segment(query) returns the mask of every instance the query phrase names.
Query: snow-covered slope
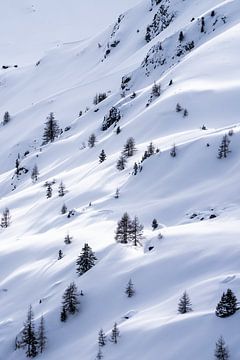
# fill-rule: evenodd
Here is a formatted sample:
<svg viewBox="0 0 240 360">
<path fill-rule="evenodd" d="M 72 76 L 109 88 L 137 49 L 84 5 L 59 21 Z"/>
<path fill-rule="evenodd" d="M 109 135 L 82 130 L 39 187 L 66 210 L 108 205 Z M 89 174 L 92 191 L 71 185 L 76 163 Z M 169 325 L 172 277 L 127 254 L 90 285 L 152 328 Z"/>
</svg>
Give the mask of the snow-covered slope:
<svg viewBox="0 0 240 360">
<path fill-rule="evenodd" d="M 0 230 L 0 360 L 20 360 L 26 358 L 23 350 L 14 351 L 14 338 L 21 330 L 30 303 L 37 321 L 44 314 L 49 345 L 40 358 L 49 360 L 94 359 L 98 351 L 97 336 L 101 326 L 109 335 L 114 322 L 118 323 L 121 335 L 118 344 L 109 343 L 103 348 L 104 359 L 174 360 L 180 358 L 186 360 L 213 359 L 216 338 L 223 335 L 229 347 L 232 359 L 239 360 L 239 313 L 223 320 L 215 316 L 215 307 L 223 292 L 230 287 L 239 298 L 240 273 L 239 210 L 240 125 L 239 120 L 240 64 L 239 55 L 240 5 L 238 0 L 191 0 L 127 1 L 106 2 L 101 6 L 95 1 L 88 1 L 86 9 L 76 1 L 62 2 L 54 17 L 54 32 L 51 23 L 52 11 L 60 5 L 52 1 L 50 13 L 40 2 L 21 2 L 21 9 L 12 4 L 13 18 L 18 20 L 8 37 L 22 35 L 17 30 L 22 20 L 29 30 L 33 25 L 26 12 L 36 5 L 40 7 L 36 14 L 40 33 L 47 25 L 51 37 L 31 38 L 28 57 L 26 52 L 19 68 L 0 69 L 0 112 L 9 111 L 12 118 L 8 124 L 0 128 L 1 155 L 0 160 L 0 209 L 10 208 L 11 226 Z M 117 222 L 126 210 L 131 217 L 138 216 L 144 227 L 144 239 L 139 247 L 116 244 L 114 237 Z M 81 297 L 80 312 L 62 324 L 59 319 L 63 291 L 73 280 L 86 296 Z M 75 262 L 86 241 L 93 248 L 98 260 L 96 266 L 81 277 L 77 277 Z M 64 132 L 52 144 L 42 145 L 42 135 L 46 118 L 52 111 Z M 137 151 L 128 161 L 124 171 L 117 170 L 115 166 L 128 137 L 135 138 Z M 121 133 L 117 135 L 113 125 L 103 132 L 102 123 L 112 106 L 119 108 Z M 184 315 L 177 314 L 178 299 L 185 290 L 190 294 L 194 312 Z M 133 165 L 140 162 L 150 141 L 160 150 L 142 163 L 142 171 L 133 176 Z M 229 134 L 231 154 L 225 159 L 217 159 L 219 146 L 225 133 Z M 129 300 L 123 292 L 130 277 L 133 281 L 137 294 Z M 151 36 L 146 42 L 146 29 L 159 14 L 162 5 L 166 16 L 151 27 Z M 29 170 L 27 174 L 15 175 L 15 160 L 19 156 L 21 166 Z M 95 93 L 106 92 L 108 98 L 96 105 L 92 104 Z M 53 197 L 47 200 L 45 182 L 54 180 Z M 38 181 L 33 185 L 30 174 L 36 163 L 40 173 Z M 58 197 L 57 189 L 62 180 L 68 191 L 64 198 Z M 93 132 L 98 139 L 94 148 L 84 147 Z M 76 214 L 70 218 L 60 212 L 63 203 Z M 153 82 L 161 86 L 161 96 L 151 96 Z M 83 34 L 81 21 L 77 21 L 79 12 L 89 29 Z M 103 148 L 108 157 L 100 165 L 98 156 Z M 152 231 L 151 224 L 154 217 L 161 224 L 158 230 Z M 74 237 L 71 246 L 63 243 L 67 233 Z M 101 33 L 90 32 L 90 21 L 94 22 Z M 174 143 L 176 147 L 176 158 L 169 155 Z M 59 248 L 65 253 L 63 259 L 57 261 Z M 118 199 L 114 197 L 117 187 L 121 193 Z M 181 104 L 182 111 L 176 112 L 176 104 Z M 129 9 L 114 19 L 117 12 Z M 179 40 L 180 30 L 185 38 Z M 40 56 L 36 66 L 35 54 Z M 11 63 L 15 62 L 9 51 Z"/>
<path fill-rule="evenodd" d="M 100 32 L 116 17 L 122 12 L 132 7 L 142 0 L 123 0 L 115 2 L 114 7 L 111 0 L 103 0 L 99 1 L 91 0 L 86 1 L 68 0 L 51 0 L 50 2 L 46 0 L 12 0 L 10 1 L 1 1 L 1 8 L 3 16 L 0 26 L 0 30 L 2 35 L 0 43 L 1 48 L 0 63 L 5 63 L 10 64 L 17 63 L 22 64 L 37 60 L 43 54 L 52 47 L 57 47 L 64 43 L 81 41 L 95 35 Z"/>
</svg>

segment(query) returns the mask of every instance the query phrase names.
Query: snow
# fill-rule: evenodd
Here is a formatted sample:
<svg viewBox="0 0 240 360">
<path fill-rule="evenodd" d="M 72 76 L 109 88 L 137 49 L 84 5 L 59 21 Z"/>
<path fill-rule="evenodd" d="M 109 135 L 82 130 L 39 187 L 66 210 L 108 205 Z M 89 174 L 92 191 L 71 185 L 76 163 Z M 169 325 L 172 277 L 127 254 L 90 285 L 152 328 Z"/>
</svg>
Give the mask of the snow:
<svg viewBox="0 0 240 360">
<path fill-rule="evenodd" d="M 0 161 L 0 212 L 7 206 L 11 213 L 11 226 L 0 230 L 0 360 L 21 360 L 25 358 L 23 350 L 14 351 L 14 338 L 21 330 L 30 303 L 37 321 L 44 314 L 48 339 L 47 349 L 41 356 L 42 360 L 95 359 L 97 352 L 97 334 L 102 327 L 109 336 L 114 322 L 118 323 L 121 335 L 118 344 L 109 343 L 103 349 L 104 359 L 173 360 L 180 358 L 187 360 L 212 359 L 216 340 L 222 335 L 229 347 L 232 359 L 239 359 L 239 313 L 225 319 L 216 318 L 214 311 L 223 291 L 230 287 L 239 298 L 240 275 L 239 266 L 240 247 L 239 238 L 239 143 L 240 139 L 239 106 L 239 22 L 240 6 L 237 0 L 228 1 L 170 0 L 170 8 L 177 12 L 174 21 L 148 44 L 144 39 L 147 24 L 151 24 L 157 5 L 150 12 L 150 1 L 89 1 L 83 4 L 74 1 L 34 1 L 2 2 L 4 16 L 0 28 L 10 28 L 1 44 L 1 64 L 19 62 L 19 68 L 0 69 L 0 112 L 9 111 L 13 119 L 0 129 L 1 156 Z M 144 226 L 143 246 L 135 248 L 114 243 L 114 233 L 117 222 L 126 210 L 133 218 L 136 214 Z M 62 294 L 72 280 L 83 293 L 79 313 L 63 324 L 59 319 Z M 79 278 L 76 273 L 75 262 L 85 242 L 91 246 L 98 259 L 96 266 Z M 54 113 L 62 129 L 71 126 L 55 142 L 42 146 L 42 135 L 46 118 L 50 112 Z M 136 140 L 137 153 L 128 159 L 126 170 L 119 172 L 115 166 L 126 140 L 131 136 Z M 121 133 L 117 135 L 113 126 L 106 131 L 101 130 L 102 121 L 113 105 L 121 111 Z M 150 51 L 154 63 L 160 54 L 152 51 L 161 42 L 166 60 L 162 66 L 149 66 L 150 73 L 147 77 L 141 63 Z M 144 161 L 142 172 L 132 176 L 133 163 L 139 162 L 151 140 L 160 151 Z M 184 316 L 177 313 L 178 301 L 185 289 L 190 296 L 194 311 Z M 225 159 L 217 159 L 218 148 L 224 135 L 232 129 L 234 133 L 229 137 L 231 154 Z M 195 48 L 177 57 L 178 37 L 182 28 L 188 42 L 194 40 Z M 146 107 L 154 80 L 161 85 L 161 95 Z M 131 277 L 137 294 L 130 299 L 123 293 Z M 18 153 L 21 165 L 30 170 L 17 178 L 14 172 Z M 53 198 L 46 199 L 44 183 L 54 179 Z M 96 133 L 97 141 L 95 148 L 82 148 L 91 133 Z M 39 180 L 33 185 L 29 174 L 36 163 L 40 173 Z M 95 94 L 104 91 L 108 98 L 96 106 L 92 103 Z M 60 213 L 63 202 L 76 213 L 70 219 Z M 122 76 L 132 77 L 124 96 L 121 87 Z M 68 192 L 63 198 L 58 197 L 57 190 L 62 180 Z M 206 21 L 206 33 L 200 33 L 199 20 L 203 15 Z M 175 111 L 177 103 L 189 111 L 188 117 Z M 98 156 L 103 148 L 107 156 L 106 161 L 99 165 Z M 121 40 L 104 59 L 108 44 Z M 64 245 L 64 238 L 68 232 L 73 238 L 72 244 Z M 173 159 L 169 153 L 175 143 L 178 155 Z M 160 227 L 152 232 L 151 223 L 155 217 Z M 215 26 L 210 13 L 214 8 L 218 20 Z M 123 16 L 117 32 L 115 24 L 121 12 Z M 64 258 L 57 261 L 59 248 L 63 250 Z M 113 198 L 117 187 L 120 191 L 119 199 Z M 137 95 L 133 100 L 130 96 L 134 90 Z M 204 123 L 208 130 L 200 129 Z M 226 15 L 226 23 L 220 19 Z"/>
<path fill-rule="evenodd" d="M 1 41 L 1 50 L 0 62 L 8 64 L 19 63 L 30 63 L 37 60 L 48 50 L 53 47 L 58 47 L 64 43 L 69 43 L 80 42 L 85 39 L 94 36 L 101 31 L 121 13 L 137 4 L 141 0 L 124 0 L 118 1 L 112 6 L 112 0 L 103 0 L 99 1 L 91 0 L 85 1 L 67 0 L 51 0 L 51 2 L 44 0 L 20 0 L 5 1 L 7 2 L 2 1 L 1 6 L 3 16 L 0 27 L 1 32 L 4 36 Z"/>
</svg>

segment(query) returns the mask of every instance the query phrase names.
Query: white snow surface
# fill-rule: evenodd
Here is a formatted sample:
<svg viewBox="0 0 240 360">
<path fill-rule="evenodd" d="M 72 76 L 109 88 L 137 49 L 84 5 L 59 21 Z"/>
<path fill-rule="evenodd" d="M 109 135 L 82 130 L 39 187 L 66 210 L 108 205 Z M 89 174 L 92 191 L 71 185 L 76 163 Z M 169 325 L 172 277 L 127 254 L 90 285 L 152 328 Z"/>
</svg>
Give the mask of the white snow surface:
<svg viewBox="0 0 240 360">
<path fill-rule="evenodd" d="M 15 336 L 21 331 L 29 304 L 33 307 L 36 323 L 44 314 L 48 340 L 47 349 L 39 358 L 44 360 L 95 359 L 98 350 L 97 335 L 101 327 L 109 335 L 115 321 L 119 324 L 120 336 L 118 344 L 109 343 L 102 349 L 105 360 L 209 360 L 214 358 L 215 341 L 222 335 L 227 343 L 233 360 L 240 359 L 239 313 L 223 320 L 215 316 L 216 305 L 225 289 L 231 288 L 240 300 L 240 196 L 239 192 L 240 170 L 240 130 L 239 113 L 240 75 L 240 0 L 162 0 L 176 15 L 169 26 L 147 44 L 144 38 L 146 29 L 160 5 L 151 6 L 151 0 L 87 1 L 15 1 L 1 1 L 3 17 L 0 26 L 4 35 L 0 43 L 1 65 L 18 63 L 18 68 L 0 69 L 0 113 L 10 112 L 12 119 L 7 125 L 0 127 L 0 210 L 9 207 L 11 214 L 11 225 L 6 229 L 0 228 L 0 360 L 24 360 L 24 350 L 13 351 Z M 117 222 L 126 210 L 133 218 L 136 214 L 144 227 L 143 246 L 117 245 L 114 238 Z M 63 292 L 72 280 L 84 292 L 78 314 L 61 324 L 59 317 Z M 46 117 L 53 111 L 61 128 L 72 127 L 52 143 L 42 146 L 42 136 Z M 76 272 L 76 260 L 86 242 L 93 248 L 98 260 L 96 266 L 79 278 Z M 116 164 L 124 144 L 131 135 L 136 141 L 137 153 L 129 159 L 125 170 L 117 171 Z M 118 124 L 122 131 L 118 136 L 113 125 L 106 131 L 100 130 L 103 119 L 113 105 L 120 109 L 122 117 Z M 143 170 L 135 176 L 131 173 L 135 162 L 139 162 L 151 141 L 161 151 L 143 162 Z M 185 290 L 189 293 L 194 311 L 184 316 L 177 313 L 178 300 Z M 223 136 L 233 129 L 233 135 L 229 137 L 231 154 L 225 159 L 217 159 L 218 149 Z M 185 37 L 183 45 L 194 40 L 194 48 L 177 56 L 178 38 L 181 29 Z M 161 85 L 161 95 L 146 108 L 154 81 Z M 131 277 L 137 294 L 128 300 L 123 290 Z M 15 161 L 19 153 L 21 165 L 30 171 L 16 178 Z M 44 183 L 54 179 L 53 198 L 46 199 Z M 91 133 L 96 133 L 97 141 L 95 148 L 82 148 Z M 77 212 L 72 218 L 59 214 L 63 203 Z M 41 172 L 37 183 L 32 184 L 30 174 L 35 163 Z M 95 93 L 107 92 L 107 99 L 95 106 L 93 100 Z M 58 197 L 57 188 L 62 180 L 68 191 L 63 198 Z M 120 85 L 123 76 L 131 77 L 124 95 Z M 188 110 L 187 118 L 175 110 L 177 103 Z M 121 42 L 105 57 L 106 50 L 115 40 Z M 103 148 L 108 158 L 100 165 L 98 157 Z M 71 245 L 64 245 L 64 238 L 67 233 L 74 237 Z M 159 221 L 159 229 L 152 231 L 151 223 L 154 217 Z M 147 73 L 143 64 L 147 53 L 151 61 Z M 169 153 L 175 143 L 178 155 L 173 159 Z M 205 20 L 205 32 L 200 32 L 202 16 Z M 59 248 L 65 253 L 63 259 L 57 260 Z M 117 187 L 120 191 L 119 199 L 113 198 Z M 121 21 L 114 27 L 121 11 Z M 200 129 L 204 123 L 208 130 Z M 134 90 L 136 98 L 130 98 Z"/>
</svg>

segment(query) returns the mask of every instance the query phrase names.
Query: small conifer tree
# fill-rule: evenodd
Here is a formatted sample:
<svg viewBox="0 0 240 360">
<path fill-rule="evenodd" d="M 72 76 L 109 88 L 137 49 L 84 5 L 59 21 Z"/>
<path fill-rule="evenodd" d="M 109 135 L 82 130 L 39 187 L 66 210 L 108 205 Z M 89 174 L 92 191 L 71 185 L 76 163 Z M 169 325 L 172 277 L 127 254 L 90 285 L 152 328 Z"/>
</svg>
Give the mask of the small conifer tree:
<svg viewBox="0 0 240 360">
<path fill-rule="evenodd" d="M 139 244 L 141 245 L 141 241 L 143 237 L 143 228 L 144 228 L 142 224 L 141 225 L 137 216 L 135 216 L 133 220 L 131 222 L 129 232 L 130 230 L 130 235 L 129 239 L 132 243 L 135 247 L 136 246 Z"/>
<path fill-rule="evenodd" d="M 124 146 L 122 153 L 123 156 L 125 157 L 129 157 L 133 156 L 136 151 L 135 142 L 134 138 L 133 137 L 129 137 L 125 145 Z"/>
<path fill-rule="evenodd" d="M 155 147 L 151 141 L 149 145 L 147 148 L 147 154 L 149 157 L 153 155 L 155 151 Z"/>
<path fill-rule="evenodd" d="M 116 344 L 117 344 L 118 340 L 118 338 L 120 335 L 119 328 L 118 330 L 117 323 L 115 323 L 112 330 L 110 338 L 110 341 Z"/>
<path fill-rule="evenodd" d="M 76 266 L 76 270 L 79 276 L 83 275 L 84 273 L 88 271 L 94 266 L 97 259 L 95 255 L 90 246 L 86 243 L 82 249 L 82 251 L 78 258 L 76 262 L 77 268 Z"/>
<path fill-rule="evenodd" d="M 67 207 L 64 203 L 61 209 L 61 214 L 66 214 L 67 212 Z"/>
<path fill-rule="evenodd" d="M 51 198 L 52 196 L 52 187 L 50 183 L 47 184 L 46 192 L 46 196 L 47 198 Z"/>
<path fill-rule="evenodd" d="M 116 130 L 116 133 L 117 135 L 120 134 L 121 130 L 120 126 L 118 126 Z"/>
<path fill-rule="evenodd" d="M 181 112 L 183 110 L 180 104 L 178 103 L 176 106 L 176 112 Z"/>
<path fill-rule="evenodd" d="M 59 197 L 63 197 L 66 193 L 66 188 L 63 182 L 61 180 L 61 182 L 58 189 L 58 195 Z"/>
<path fill-rule="evenodd" d="M 66 322 L 67 318 L 67 313 L 65 307 L 64 308 L 63 306 L 60 314 L 60 318 L 61 322 Z"/>
<path fill-rule="evenodd" d="M 138 171 L 138 165 L 135 161 L 133 168 L 133 175 L 137 175 Z"/>
<path fill-rule="evenodd" d="M 156 219 L 154 218 L 152 222 L 152 229 L 155 230 L 158 228 L 158 223 Z"/>
<path fill-rule="evenodd" d="M 96 141 L 96 137 L 94 133 L 92 133 L 89 137 L 88 142 L 88 146 L 89 148 L 93 148 L 95 145 Z"/>
<path fill-rule="evenodd" d="M 222 336 L 217 340 L 215 350 L 214 356 L 215 354 L 215 359 L 220 360 L 226 360 L 230 359 L 230 356 L 228 348 L 226 345 L 224 340 Z"/>
<path fill-rule="evenodd" d="M 218 152 L 218 157 L 219 159 L 226 158 L 231 151 L 229 149 L 230 140 L 229 139 L 226 133 L 223 137 L 221 144 L 219 147 Z"/>
<path fill-rule="evenodd" d="M 238 304 L 237 299 L 235 295 L 231 289 L 228 289 L 227 292 L 222 295 L 221 299 L 217 305 L 215 313 L 216 315 L 217 316 L 222 318 L 230 316 L 234 314 L 238 309 Z"/>
<path fill-rule="evenodd" d="M 3 119 L 3 125 L 5 125 L 10 122 L 11 118 L 9 113 L 7 110 L 4 114 Z"/>
<path fill-rule="evenodd" d="M 182 42 L 184 39 L 184 35 L 182 31 L 181 31 L 179 35 L 179 42 Z"/>
<path fill-rule="evenodd" d="M 67 234 L 64 239 L 64 243 L 67 245 L 70 245 L 72 242 L 73 237 L 72 237 L 68 234 Z"/>
<path fill-rule="evenodd" d="M 104 150 L 102 150 L 99 156 L 99 162 L 101 163 L 105 161 L 106 159 L 106 155 Z"/>
<path fill-rule="evenodd" d="M 1 226 L 2 228 L 6 228 L 10 226 L 10 212 L 8 208 L 5 208 L 2 214 L 1 222 Z"/>
<path fill-rule="evenodd" d="M 128 214 L 129 213 L 124 213 L 120 221 L 118 222 L 117 227 L 115 234 L 115 238 L 116 242 L 124 244 L 127 244 L 130 238 L 131 231 L 132 227 L 132 222 Z"/>
<path fill-rule="evenodd" d="M 127 162 L 126 158 L 124 156 L 120 156 L 120 157 L 117 162 L 116 168 L 120 171 L 124 170 Z"/>
<path fill-rule="evenodd" d="M 174 144 L 170 152 L 170 156 L 174 158 L 175 156 L 176 158 L 176 148 L 175 144 Z"/>
<path fill-rule="evenodd" d="M 135 291 L 134 286 L 131 279 L 130 279 L 125 290 L 125 292 L 128 298 L 129 298 L 135 295 Z"/>
<path fill-rule="evenodd" d="M 100 329 L 98 336 L 98 343 L 99 347 L 102 347 L 106 345 L 106 336 L 103 330 L 104 329 Z"/>
<path fill-rule="evenodd" d="M 155 81 L 152 87 L 152 90 L 151 95 L 154 97 L 159 97 L 161 94 L 161 86 L 157 84 L 156 83 Z"/>
<path fill-rule="evenodd" d="M 62 308 L 61 317 L 63 316 L 62 312 L 65 312 L 70 314 L 74 314 L 79 311 L 79 306 L 80 302 L 79 300 L 79 296 L 76 284 L 73 281 L 67 288 L 64 293 L 63 295 Z"/>
<path fill-rule="evenodd" d="M 100 346 L 97 354 L 96 359 L 96 360 L 100 360 L 103 359 L 103 354 L 101 349 Z"/>
<path fill-rule="evenodd" d="M 46 348 L 47 340 L 45 328 L 45 323 L 44 318 L 45 317 L 41 316 L 40 323 L 37 335 L 37 341 L 38 351 L 39 353 L 43 353 L 43 352 Z"/>
<path fill-rule="evenodd" d="M 179 301 L 178 308 L 178 313 L 183 314 L 187 313 L 192 311 L 191 302 L 189 297 L 186 291 L 185 291 Z"/>
<path fill-rule="evenodd" d="M 37 341 L 36 337 L 34 319 L 34 315 L 32 310 L 32 306 L 30 305 L 28 310 L 27 319 L 23 326 L 21 343 L 22 345 L 26 350 L 26 356 L 29 357 L 36 357 L 38 352 L 37 349 L 38 344 Z"/>
<path fill-rule="evenodd" d="M 117 200 L 119 198 L 119 194 L 120 194 L 119 188 L 117 188 L 114 196 Z"/>
<path fill-rule="evenodd" d="M 32 170 L 31 177 L 33 183 L 37 182 L 39 174 L 38 168 L 36 164 L 35 164 Z"/>
<path fill-rule="evenodd" d="M 61 131 L 56 120 L 55 119 L 54 114 L 51 112 L 47 118 L 47 122 L 46 120 L 43 136 L 43 145 L 48 144 L 46 143 L 52 142 L 60 135 Z"/>
</svg>

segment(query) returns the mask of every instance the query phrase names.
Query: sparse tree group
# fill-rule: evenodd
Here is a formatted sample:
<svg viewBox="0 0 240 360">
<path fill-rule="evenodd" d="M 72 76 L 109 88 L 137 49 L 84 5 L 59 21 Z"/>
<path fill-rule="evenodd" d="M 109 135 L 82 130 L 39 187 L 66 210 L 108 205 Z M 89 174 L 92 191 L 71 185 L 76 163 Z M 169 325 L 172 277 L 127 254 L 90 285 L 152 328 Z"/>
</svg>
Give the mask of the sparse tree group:
<svg viewBox="0 0 240 360">
<path fill-rule="evenodd" d="M 15 341 L 15 350 L 23 348 L 26 354 L 26 357 L 33 358 L 39 354 L 43 353 L 46 348 L 47 343 L 47 339 L 45 327 L 45 321 L 43 316 L 41 316 L 39 326 L 37 332 L 35 329 L 35 323 L 33 311 L 31 304 L 28 309 L 27 318 L 24 323 L 23 328 L 20 334 Z"/>
<path fill-rule="evenodd" d="M 115 238 L 116 242 L 124 244 L 126 244 L 130 243 L 135 246 L 140 245 L 141 245 L 141 241 L 143 237 L 143 226 L 139 221 L 138 217 L 135 216 L 133 220 L 130 217 L 127 212 L 123 214 L 123 215 L 119 222 L 118 221 L 117 228 L 115 234 Z"/>
</svg>

